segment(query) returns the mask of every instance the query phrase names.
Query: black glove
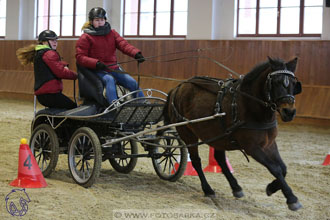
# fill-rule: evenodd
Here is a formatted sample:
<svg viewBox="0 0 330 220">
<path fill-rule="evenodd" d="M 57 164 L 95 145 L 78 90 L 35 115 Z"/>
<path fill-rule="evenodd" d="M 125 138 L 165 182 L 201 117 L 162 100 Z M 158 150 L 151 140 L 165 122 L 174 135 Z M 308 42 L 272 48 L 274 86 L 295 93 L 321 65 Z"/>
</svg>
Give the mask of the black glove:
<svg viewBox="0 0 330 220">
<path fill-rule="evenodd" d="M 134 58 L 140 63 L 144 62 L 145 60 L 144 56 L 140 53 L 142 52 L 138 52 L 135 56 Z"/>
<path fill-rule="evenodd" d="M 96 69 L 99 70 L 107 70 L 108 68 L 109 67 L 102 62 L 98 61 L 96 64 Z"/>
</svg>

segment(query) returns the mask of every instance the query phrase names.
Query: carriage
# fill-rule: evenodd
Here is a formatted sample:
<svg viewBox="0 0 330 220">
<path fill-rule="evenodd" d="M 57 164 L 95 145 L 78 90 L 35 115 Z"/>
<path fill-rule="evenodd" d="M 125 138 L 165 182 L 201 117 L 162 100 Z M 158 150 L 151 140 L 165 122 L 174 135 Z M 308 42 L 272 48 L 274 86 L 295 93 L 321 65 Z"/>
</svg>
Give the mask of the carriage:
<svg viewBox="0 0 330 220">
<path fill-rule="evenodd" d="M 142 89 L 146 97 L 133 98 L 136 91 L 125 94 L 122 87 L 118 87 L 118 94 L 121 94 L 120 98 L 107 106 L 103 94 L 103 84 L 88 69 L 78 66 L 79 75 L 78 79 L 80 95 L 84 100 L 82 105 L 74 109 L 68 110 L 47 108 L 36 112 L 31 127 L 30 147 L 44 176 L 49 176 L 55 168 L 60 154 L 67 154 L 69 171 L 75 182 L 84 187 L 91 187 L 100 173 L 101 162 L 108 161 L 115 170 L 121 173 L 130 173 L 136 165 L 138 157 L 149 157 L 158 176 L 162 179 L 170 181 L 176 181 L 183 175 L 187 161 L 187 149 L 175 130 L 170 128 L 160 130 L 156 128 L 162 125 L 162 113 L 166 101 L 167 93 L 154 89 Z M 140 154 L 138 143 L 145 152 Z M 142 132 L 146 130 L 151 132 Z"/>
</svg>

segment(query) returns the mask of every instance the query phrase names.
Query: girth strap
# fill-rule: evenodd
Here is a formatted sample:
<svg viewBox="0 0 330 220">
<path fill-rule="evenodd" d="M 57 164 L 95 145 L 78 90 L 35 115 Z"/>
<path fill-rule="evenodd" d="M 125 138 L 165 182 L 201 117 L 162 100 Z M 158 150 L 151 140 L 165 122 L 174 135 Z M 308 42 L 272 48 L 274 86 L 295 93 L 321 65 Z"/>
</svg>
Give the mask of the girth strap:
<svg viewBox="0 0 330 220">
<path fill-rule="evenodd" d="M 246 122 L 239 128 L 248 129 L 265 130 L 277 127 L 277 123 L 278 124 L 276 119 L 273 121 L 268 123 L 252 122 Z"/>
</svg>

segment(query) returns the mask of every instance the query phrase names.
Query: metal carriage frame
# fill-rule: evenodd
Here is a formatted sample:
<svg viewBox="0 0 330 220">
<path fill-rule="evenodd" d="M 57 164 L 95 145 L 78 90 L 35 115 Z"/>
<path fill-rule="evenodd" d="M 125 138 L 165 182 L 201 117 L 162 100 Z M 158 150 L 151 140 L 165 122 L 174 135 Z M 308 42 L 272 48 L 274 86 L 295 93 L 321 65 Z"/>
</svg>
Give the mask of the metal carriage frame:
<svg viewBox="0 0 330 220">
<path fill-rule="evenodd" d="M 147 157 L 151 158 L 153 166 L 158 176 L 162 179 L 170 181 L 176 181 L 183 175 L 186 166 L 188 153 L 184 143 L 177 134 L 175 129 L 162 126 L 163 109 L 166 102 L 167 94 L 161 91 L 153 89 L 142 89 L 146 96 L 137 98 L 132 98 L 137 91 L 126 94 L 101 111 L 97 105 L 82 105 L 75 109 L 64 111 L 60 109 L 45 109 L 41 110 L 36 113 L 31 125 L 31 132 L 30 147 L 45 177 L 49 176 L 55 169 L 58 159 L 59 154 L 67 154 L 70 173 L 75 182 L 84 187 L 91 187 L 99 175 L 101 168 L 101 162 L 108 160 L 114 169 L 121 173 L 128 173 L 133 170 L 139 157 Z M 138 144 L 139 142 L 146 153 L 138 153 Z"/>
</svg>

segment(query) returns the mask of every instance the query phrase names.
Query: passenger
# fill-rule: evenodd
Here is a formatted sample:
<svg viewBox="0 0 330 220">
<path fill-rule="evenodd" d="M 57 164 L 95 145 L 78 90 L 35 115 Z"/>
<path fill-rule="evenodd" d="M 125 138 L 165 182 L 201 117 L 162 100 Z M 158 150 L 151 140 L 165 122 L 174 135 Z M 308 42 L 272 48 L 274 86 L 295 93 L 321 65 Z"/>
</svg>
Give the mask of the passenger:
<svg viewBox="0 0 330 220">
<path fill-rule="evenodd" d="M 76 45 L 76 59 L 78 64 L 84 67 L 91 69 L 98 75 L 106 89 L 106 97 L 110 105 L 115 99 L 118 99 L 115 83 L 117 83 L 131 91 L 139 90 L 138 85 L 135 79 L 129 75 L 111 71 L 113 69 L 118 70 L 116 53 L 116 49 L 118 49 L 125 54 L 136 59 L 140 63 L 146 61 L 140 50 L 131 45 L 114 30 L 107 21 L 106 12 L 102 7 L 95 7 L 90 10 L 89 15 L 89 21 L 86 22 L 82 28 L 83 32 Z M 144 97 L 143 91 L 139 91 L 136 97 Z"/>
<path fill-rule="evenodd" d="M 46 30 L 39 33 L 38 40 L 39 44 L 34 44 L 17 50 L 16 54 L 21 63 L 25 65 L 33 62 L 34 68 L 34 77 L 35 81 L 34 86 L 34 93 L 36 96 L 39 103 L 47 107 L 56 108 L 71 109 L 77 107 L 76 103 L 62 93 L 63 87 L 62 79 L 70 79 L 75 80 L 78 74 L 68 69 L 68 63 L 61 61 L 60 55 L 56 50 L 58 37 L 54 31 Z"/>
</svg>

